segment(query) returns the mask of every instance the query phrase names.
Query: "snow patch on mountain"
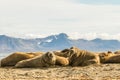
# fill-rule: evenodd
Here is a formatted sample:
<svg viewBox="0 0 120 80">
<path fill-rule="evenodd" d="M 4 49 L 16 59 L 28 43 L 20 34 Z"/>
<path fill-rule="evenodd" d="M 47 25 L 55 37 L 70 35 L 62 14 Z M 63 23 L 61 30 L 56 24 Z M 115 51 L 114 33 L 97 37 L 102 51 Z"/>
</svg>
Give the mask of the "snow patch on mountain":
<svg viewBox="0 0 120 80">
<path fill-rule="evenodd" d="M 52 42 L 53 39 L 49 39 L 44 42 L 49 42 L 47 43 Z"/>
<path fill-rule="evenodd" d="M 42 43 L 40 42 L 36 43 L 39 45 Z"/>
</svg>

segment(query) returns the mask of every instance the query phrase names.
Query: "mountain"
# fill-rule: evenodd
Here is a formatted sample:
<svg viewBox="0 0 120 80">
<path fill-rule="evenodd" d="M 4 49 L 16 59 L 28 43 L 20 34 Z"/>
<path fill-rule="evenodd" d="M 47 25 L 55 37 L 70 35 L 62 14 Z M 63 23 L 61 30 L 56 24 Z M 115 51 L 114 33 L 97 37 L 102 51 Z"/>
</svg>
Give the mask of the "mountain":
<svg viewBox="0 0 120 80">
<path fill-rule="evenodd" d="M 67 35 L 63 33 L 62 33 L 58 35 L 53 35 L 46 38 L 42 41 L 40 45 L 41 45 L 46 48 L 49 48 L 54 49 L 52 48 L 56 49 L 59 49 L 66 48 L 71 46 L 70 41 L 71 40 L 69 40 Z"/>
<path fill-rule="evenodd" d="M 17 38 L 11 37 L 4 35 L 0 35 L 0 52 L 6 53 L 8 52 L 23 51 L 30 51 L 28 52 L 35 51 L 44 51 L 57 50 L 61 50 L 66 48 L 70 48 L 71 46 L 75 46 L 81 48 L 79 49 L 83 49 L 93 51 L 105 51 L 109 50 L 113 51 L 118 50 L 120 49 L 120 41 L 116 40 L 103 40 L 99 38 L 97 38 L 93 40 L 89 40 L 81 39 L 75 40 L 69 39 L 69 36 L 64 33 L 61 33 L 57 35 L 53 35 L 43 38 L 27 39 Z"/>
<path fill-rule="evenodd" d="M 36 41 L 31 39 L 28 40 L 26 39 L 17 38 L 9 37 L 5 35 L 0 35 L 0 52 L 5 52 L 18 51 L 32 51 L 36 50 L 36 44 L 35 46 Z"/>
</svg>

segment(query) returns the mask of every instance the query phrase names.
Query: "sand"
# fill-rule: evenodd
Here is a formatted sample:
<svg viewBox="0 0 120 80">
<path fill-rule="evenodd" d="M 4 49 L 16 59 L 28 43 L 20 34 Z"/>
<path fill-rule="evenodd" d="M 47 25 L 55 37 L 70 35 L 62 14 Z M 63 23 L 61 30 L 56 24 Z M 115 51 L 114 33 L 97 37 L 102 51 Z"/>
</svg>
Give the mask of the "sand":
<svg viewBox="0 0 120 80">
<path fill-rule="evenodd" d="M 0 71 L 0 80 L 120 80 L 120 64 L 102 64 L 100 65 L 92 65 L 84 67 L 73 67 L 67 66 L 69 67 L 63 67 L 59 66 L 47 68 L 22 68 L 6 67 L 2 68 L 1 66 Z"/>
</svg>

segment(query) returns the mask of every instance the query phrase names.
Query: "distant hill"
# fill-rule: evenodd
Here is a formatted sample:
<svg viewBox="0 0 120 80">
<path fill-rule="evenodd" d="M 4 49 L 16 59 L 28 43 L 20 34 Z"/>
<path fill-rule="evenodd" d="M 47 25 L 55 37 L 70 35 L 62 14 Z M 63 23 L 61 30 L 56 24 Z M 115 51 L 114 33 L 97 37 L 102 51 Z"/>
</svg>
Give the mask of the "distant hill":
<svg viewBox="0 0 120 80">
<path fill-rule="evenodd" d="M 116 40 L 103 40 L 98 38 L 93 40 L 89 40 L 81 39 L 75 40 L 69 39 L 67 34 L 63 33 L 61 33 L 57 35 L 53 35 L 43 38 L 27 39 L 17 38 L 11 37 L 4 35 L 0 35 L 0 52 L 8 52 L 23 51 L 42 51 L 57 50 L 61 50 L 66 48 L 70 48 L 71 46 L 75 46 L 81 48 L 79 49 L 84 49 L 92 51 L 105 51 L 109 50 L 113 51 L 118 50 L 120 49 L 120 41 Z"/>
</svg>

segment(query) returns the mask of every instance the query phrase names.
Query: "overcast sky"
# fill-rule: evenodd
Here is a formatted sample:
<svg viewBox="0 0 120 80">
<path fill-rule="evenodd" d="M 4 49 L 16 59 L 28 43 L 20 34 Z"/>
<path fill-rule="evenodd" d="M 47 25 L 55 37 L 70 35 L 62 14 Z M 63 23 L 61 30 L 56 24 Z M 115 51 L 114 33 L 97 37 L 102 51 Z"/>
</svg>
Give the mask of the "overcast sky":
<svg viewBox="0 0 120 80">
<path fill-rule="evenodd" d="M 46 35 L 54 33 L 60 33 L 62 32 L 76 35 L 78 36 L 79 34 L 91 36 L 93 37 L 93 34 L 110 35 L 117 37 L 120 37 L 120 0 L 0 0 L 0 34 L 7 34 L 15 36 L 18 35 L 18 36 L 25 35 L 31 36 L 38 35 Z"/>
</svg>

